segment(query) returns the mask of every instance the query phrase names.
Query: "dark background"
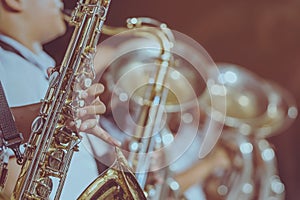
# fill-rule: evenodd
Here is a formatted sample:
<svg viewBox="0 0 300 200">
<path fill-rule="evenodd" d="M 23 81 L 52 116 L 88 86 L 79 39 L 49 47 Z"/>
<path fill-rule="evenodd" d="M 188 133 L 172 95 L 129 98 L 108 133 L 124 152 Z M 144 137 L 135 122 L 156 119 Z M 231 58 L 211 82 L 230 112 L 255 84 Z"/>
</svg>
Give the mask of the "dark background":
<svg viewBox="0 0 300 200">
<path fill-rule="evenodd" d="M 154 18 L 166 23 L 170 28 L 186 34 L 199 42 L 216 62 L 228 62 L 240 65 L 250 70 L 266 79 L 274 81 L 289 90 L 300 104 L 300 98 L 300 0 L 294 0 L 192 0 L 187 1 L 161 0 L 112 0 L 108 17 L 107 24 L 115 26 L 124 26 L 126 18 L 137 16 L 145 16 Z M 291 127 L 279 134 L 268 139 L 275 145 L 278 162 L 279 171 L 281 178 L 285 184 L 287 193 L 286 200 L 298 200 L 300 195 L 300 174 L 298 169 L 300 166 L 300 138 L 299 134 L 300 124 L 299 116 Z M 46 49 L 59 63 L 65 51 L 66 46 L 70 36 L 70 30 L 66 35 L 46 45 Z M 66 1 L 65 8 L 72 8 L 76 1 Z"/>
</svg>

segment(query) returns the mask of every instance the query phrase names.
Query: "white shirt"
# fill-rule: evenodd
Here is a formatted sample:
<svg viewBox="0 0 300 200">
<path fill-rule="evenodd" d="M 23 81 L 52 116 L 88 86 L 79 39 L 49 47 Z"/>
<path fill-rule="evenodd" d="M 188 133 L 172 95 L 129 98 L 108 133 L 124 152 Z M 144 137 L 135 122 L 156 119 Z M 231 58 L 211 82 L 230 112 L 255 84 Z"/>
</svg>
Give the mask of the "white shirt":
<svg viewBox="0 0 300 200">
<path fill-rule="evenodd" d="M 20 52 L 24 57 L 24 58 L 11 51 L 7 51 L 0 47 L 0 79 L 3 85 L 9 106 L 12 107 L 21 106 L 29 104 L 38 103 L 43 98 L 48 87 L 48 82 L 46 70 L 47 68 L 56 65 L 53 59 L 43 51 L 39 52 L 39 54 L 35 54 L 19 43 L 12 39 L 2 35 L 0 35 L 0 40 L 11 45 L 14 48 Z"/>
<path fill-rule="evenodd" d="M 35 54 L 19 43 L 12 39 L 2 35 L 0 35 L 0 40 L 10 45 L 22 54 L 23 57 L 13 52 L 5 50 L 0 47 L 0 78 L 10 107 L 21 106 L 40 102 L 44 97 L 48 87 L 48 80 L 46 70 L 49 67 L 55 67 L 55 62 L 49 55 L 42 51 L 37 54 Z M 75 200 L 88 185 L 98 176 L 97 167 L 93 157 L 86 149 L 82 142 L 79 145 L 80 151 L 74 153 L 61 197 L 62 200 Z M 51 199 L 55 196 L 51 193 Z M 54 182 L 54 189 L 56 186 Z M 85 138 L 86 135 L 82 134 Z"/>
</svg>

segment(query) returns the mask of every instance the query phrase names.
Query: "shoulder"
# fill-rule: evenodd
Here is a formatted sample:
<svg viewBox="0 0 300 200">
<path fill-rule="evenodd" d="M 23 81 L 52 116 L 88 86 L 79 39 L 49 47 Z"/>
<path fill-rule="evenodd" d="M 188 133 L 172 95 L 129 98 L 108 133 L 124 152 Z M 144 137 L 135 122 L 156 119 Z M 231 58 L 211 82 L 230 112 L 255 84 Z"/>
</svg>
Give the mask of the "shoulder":
<svg viewBox="0 0 300 200">
<path fill-rule="evenodd" d="M 25 65 L 24 64 L 24 62 L 19 56 L 12 52 L 6 50 L 0 47 L 0 80 L 5 80 L 6 77 L 19 66 Z"/>
<path fill-rule="evenodd" d="M 4 49 L 0 46 L 0 63 L 3 67 L 4 66 L 6 62 L 10 62 L 14 63 L 16 60 L 20 60 L 17 58 L 21 57 L 15 53 Z"/>
</svg>

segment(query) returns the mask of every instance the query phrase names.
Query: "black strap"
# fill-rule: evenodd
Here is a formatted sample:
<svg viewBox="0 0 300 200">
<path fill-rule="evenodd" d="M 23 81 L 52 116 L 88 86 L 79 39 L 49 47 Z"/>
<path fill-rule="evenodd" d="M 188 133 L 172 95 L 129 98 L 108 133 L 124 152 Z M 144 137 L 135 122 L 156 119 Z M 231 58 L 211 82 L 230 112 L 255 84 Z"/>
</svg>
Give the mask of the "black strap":
<svg viewBox="0 0 300 200">
<path fill-rule="evenodd" d="M 16 156 L 18 161 L 22 161 L 22 156 L 20 152 L 19 147 L 20 146 L 23 139 L 22 135 L 17 129 L 16 125 L 6 99 L 2 85 L 0 80 L 0 132 L 2 136 L 3 143 L 6 147 L 11 148 L 14 152 Z"/>
</svg>

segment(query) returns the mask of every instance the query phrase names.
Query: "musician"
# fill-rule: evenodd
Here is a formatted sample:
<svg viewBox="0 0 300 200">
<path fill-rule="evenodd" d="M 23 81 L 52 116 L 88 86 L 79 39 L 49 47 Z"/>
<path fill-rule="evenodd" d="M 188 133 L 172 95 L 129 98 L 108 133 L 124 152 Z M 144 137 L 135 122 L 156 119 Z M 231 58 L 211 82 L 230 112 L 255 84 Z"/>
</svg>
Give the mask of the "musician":
<svg viewBox="0 0 300 200">
<path fill-rule="evenodd" d="M 54 60 L 43 50 L 43 45 L 64 34 L 66 30 L 66 26 L 61 13 L 64 4 L 59 0 L 0 0 L 0 79 L 3 85 L 9 104 L 12 109 L 19 131 L 22 132 L 26 142 L 30 133 L 30 125 L 32 121 L 38 114 L 41 105 L 39 102 L 43 98 L 48 87 L 49 67 L 55 66 Z M 79 153 L 75 153 L 71 163 L 65 186 L 61 198 L 64 199 L 75 199 L 90 182 L 98 175 L 93 158 L 84 148 L 80 148 Z M 119 145 L 119 142 L 114 139 L 98 125 L 97 121 L 94 116 L 105 112 L 105 106 L 97 97 L 92 104 L 81 109 L 79 113 L 80 117 L 92 116 L 81 123 L 80 131 L 89 132 L 103 139 L 113 145 Z M 12 157 L 9 164 L 9 175 L 6 187 L 4 189 L 4 193 L 11 194 L 20 170 L 20 166 L 16 165 L 15 159 Z M 102 84 L 97 84 L 84 91 L 84 98 L 94 97 L 103 92 L 104 88 Z"/>
</svg>

